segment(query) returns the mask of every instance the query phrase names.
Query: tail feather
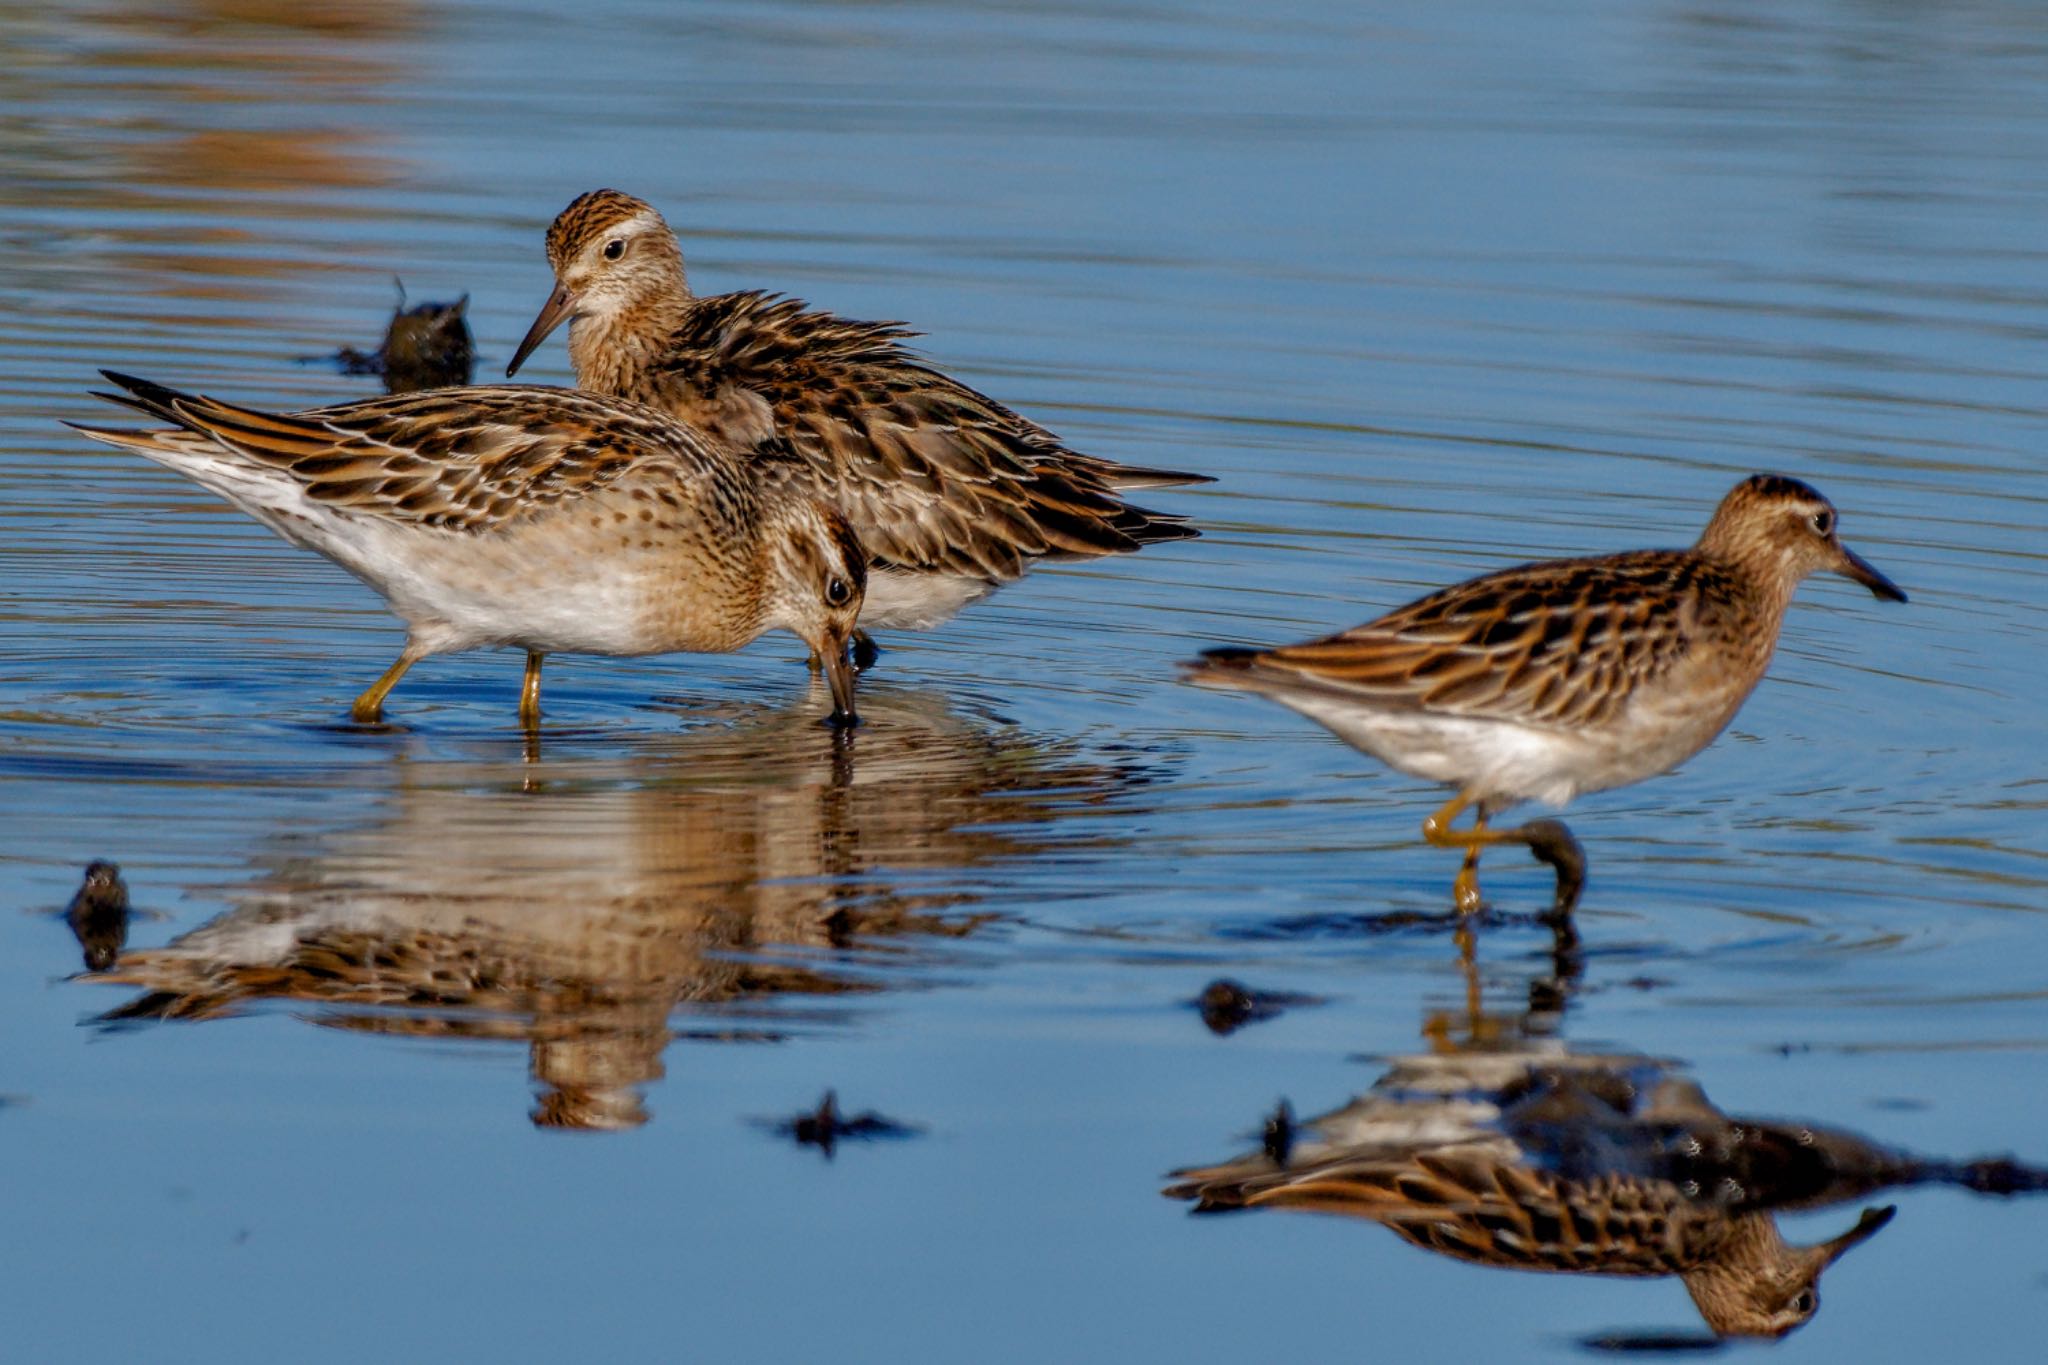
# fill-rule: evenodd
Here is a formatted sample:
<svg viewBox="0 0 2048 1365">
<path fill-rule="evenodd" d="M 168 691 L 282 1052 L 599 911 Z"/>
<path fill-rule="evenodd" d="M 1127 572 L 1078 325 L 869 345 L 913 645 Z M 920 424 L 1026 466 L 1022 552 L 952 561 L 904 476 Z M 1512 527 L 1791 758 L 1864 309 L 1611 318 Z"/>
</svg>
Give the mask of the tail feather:
<svg viewBox="0 0 2048 1365">
<path fill-rule="evenodd" d="M 1216 482 L 1215 477 L 1193 473 L 1117 464 L 1112 464 L 1105 472 L 1105 478 L 1111 487 L 1119 491 L 1141 490 L 1210 484 Z"/>
<path fill-rule="evenodd" d="M 1086 472 L 1113 490 L 1125 491 L 1207 484 L 1216 482 L 1212 476 L 1126 464 L 1100 457 L 1066 451 L 1063 461 L 1069 468 Z"/>
<path fill-rule="evenodd" d="M 126 392 L 122 393 L 94 391 L 94 396 L 138 410 L 181 426 L 191 426 L 190 422 L 177 405 L 182 401 L 190 401 L 193 396 L 155 382 L 108 369 L 101 369 L 101 375 Z"/>
<path fill-rule="evenodd" d="M 1184 680 L 1199 686 L 1227 689 L 1260 690 L 1259 663 L 1268 651 L 1246 647 L 1221 647 L 1204 650 L 1198 659 L 1183 661 L 1180 666 Z"/>
</svg>

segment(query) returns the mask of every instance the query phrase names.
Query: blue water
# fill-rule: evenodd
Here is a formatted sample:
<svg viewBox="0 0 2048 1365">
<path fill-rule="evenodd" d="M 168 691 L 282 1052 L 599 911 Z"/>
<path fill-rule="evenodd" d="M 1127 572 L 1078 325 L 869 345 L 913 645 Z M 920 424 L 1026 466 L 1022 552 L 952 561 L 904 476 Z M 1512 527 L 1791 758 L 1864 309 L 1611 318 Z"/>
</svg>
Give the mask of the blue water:
<svg viewBox="0 0 2048 1365">
<path fill-rule="evenodd" d="M 1165 1359 L 1566 1357 L 1610 1332 L 1701 1330 L 1677 1281 L 1534 1275 L 1456 1264 L 1353 1221 L 1287 1214 L 1195 1219 L 1160 1194 L 1170 1171 L 1244 1150 L 1278 1098 L 1319 1114 L 1370 1088 L 1388 1056 L 1523 1043 L 1674 1058 L 1728 1112 L 1812 1121 L 1927 1155 L 2048 1157 L 2048 723 L 2048 463 L 2048 27 L 2029 6 L 1992 4 L 965 5 L 402 4 L 6 7 L 0 98 L 0 909 L 0 1205 L 0 1354 L 27 1359 L 505 1358 Z M 786 636 L 731 657 L 554 661 L 538 752 L 514 728 L 515 656 L 432 660 L 397 692 L 388 731 L 347 727 L 345 705 L 395 654 L 399 627 L 368 591 L 166 471 L 70 435 L 103 365 L 254 402 L 296 406 L 375 390 L 300 357 L 376 342 L 401 279 L 414 300 L 469 295 L 484 377 L 497 373 L 550 287 L 539 235 L 563 203 L 602 183 L 649 198 L 678 226 L 697 288 L 778 287 L 850 316 L 908 319 L 932 359 L 1103 456 L 1212 473 L 1215 486 L 1151 495 L 1206 533 L 1112 562 L 1045 570 L 932 635 L 890 637 L 850 747 L 835 745 Z M 1277 642 L 1355 623 L 1435 585 L 1525 558 L 1689 541 L 1728 484 L 1757 468 L 1797 473 L 1833 497 L 1849 541 L 1913 595 L 1901 608 L 1829 578 L 1802 593 L 1770 676 L 1719 743 L 1675 774 L 1571 809 L 1593 871 L 1578 917 L 1585 964 L 1557 1018 L 1529 1023 L 1529 988 L 1554 976 L 1548 933 L 1514 917 L 1481 931 L 1470 967 L 1442 926 L 1387 921 L 1447 911 L 1453 860 L 1417 837 L 1437 798 L 1270 704 L 1179 686 L 1172 665 L 1208 644 Z M 2048 1320 L 2047 1204 L 1917 1187 L 1783 1221 L 1797 1241 L 1832 1236 L 1866 1203 L 1898 1203 L 1895 1222 L 1828 1272 L 1817 1318 L 1775 1349 L 1786 1359 L 2032 1358 Z M 93 857 L 117 860 L 136 901 L 125 987 L 86 979 L 59 912 Z M 773 1131 L 828 1090 L 921 1132 L 820 1154 Z M 1222 975 L 1321 1000 L 1219 1038 L 1185 1002 Z M 1510 912 L 1542 907 L 1545 874 L 1511 851 L 1488 859 L 1487 890 Z M 567 382 L 555 342 L 522 375 Z"/>
</svg>

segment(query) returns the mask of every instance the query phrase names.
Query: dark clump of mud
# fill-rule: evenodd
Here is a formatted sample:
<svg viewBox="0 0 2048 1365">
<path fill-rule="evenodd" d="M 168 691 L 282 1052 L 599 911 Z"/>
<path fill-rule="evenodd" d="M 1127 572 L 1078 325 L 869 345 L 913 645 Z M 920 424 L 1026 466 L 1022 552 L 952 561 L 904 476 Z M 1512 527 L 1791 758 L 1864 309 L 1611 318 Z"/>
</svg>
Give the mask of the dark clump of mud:
<svg viewBox="0 0 2048 1365">
<path fill-rule="evenodd" d="M 91 971 L 103 971 L 113 966 L 126 942 L 130 916 L 129 894 L 117 864 L 96 860 L 86 868 L 82 884 L 65 909 L 64 917 L 80 945 L 85 967 Z"/>
<path fill-rule="evenodd" d="M 1275 1017 L 1289 1008 L 1322 1004 L 1322 998 L 1311 995 L 1278 991 L 1256 990 L 1226 977 L 1210 983 L 1191 1003 L 1200 1013 L 1204 1023 L 1213 1033 L 1226 1036 L 1247 1024 Z"/>
<path fill-rule="evenodd" d="M 371 351 L 345 346 L 328 356 L 309 358 L 335 364 L 346 374 L 381 376 L 388 393 L 400 393 L 468 384 L 472 380 L 475 358 L 474 342 L 466 321 L 467 294 L 451 302 L 427 302 L 408 308 L 401 283 L 399 301 L 380 345 Z"/>
<path fill-rule="evenodd" d="M 768 1122 L 765 1126 L 803 1146 L 816 1146 L 829 1160 L 839 1142 L 905 1138 L 919 1135 L 923 1130 L 915 1125 L 903 1124 L 869 1111 L 854 1115 L 842 1115 L 838 1109 L 836 1092 L 828 1090 L 817 1107 L 788 1119 Z"/>
</svg>

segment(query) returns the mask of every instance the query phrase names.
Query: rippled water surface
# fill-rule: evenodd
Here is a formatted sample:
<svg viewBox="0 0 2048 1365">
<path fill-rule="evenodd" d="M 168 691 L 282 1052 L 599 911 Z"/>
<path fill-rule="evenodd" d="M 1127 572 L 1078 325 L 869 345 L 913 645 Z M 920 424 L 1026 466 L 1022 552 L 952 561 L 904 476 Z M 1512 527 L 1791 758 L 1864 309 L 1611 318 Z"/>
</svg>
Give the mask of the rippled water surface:
<svg viewBox="0 0 2048 1365">
<path fill-rule="evenodd" d="M 1452 1169 L 1361 1124 L 1338 1137 L 1305 1121 L 1344 1110 L 1512 1133 L 1561 1179 L 1600 1142 L 1544 1143 L 1624 1079 L 1642 1115 L 1762 1115 L 1797 1149 L 1927 1157 L 1849 1192 L 1717 1205 L 1705 1237 L 1835 1238 L 1868 1206 L 1899 1210 L 1828 1272 L 1819 1313 L 1774 1350 L 1788 1359 L 2035 1358 L 2048 1321 L 2048 1206 L 1949 1163 L 1995 1154 L 2048 1163 L 2048 474 L 2048 19 L 2017 3 L 859 4 L 451 3 L 0 5 L 0 1094 L 2 1355 L 25 1359 L 272 1358 L 1519 1359 L 1704 1340 L 1702 1278 L 1506 1271 L 1439 1245 L 1471 1207 L 1403 1223 L 1367 1195 Z M 836 741 L 788 636 L 729 657 L 556 661 L 536 746 L 512 725 L 517 658 L 477 653 L 423 664 L 378 730 L 347 725 L 346 703 L 395 653 L 399 627 L 367 589 L 165 470 L 73 437 L 101 365 L 285 406 L 376 391 L 307 357 L 376 342 L 395 298 L 469 298 L 484 377 L 500 370 L 550 286 L 539 234 L 564 202 L 602 183 L 650 198 L 679 229 L 698 288 L 778 287 L 850 316 L 909 319 L 933 360 L 1105 456 L 1214 474 L 1214 486 L 1149 495 L 1206 532 L 1123 560 L 1045 570 L 934 634 L 888 638 L 851 742 Z M 1206 644 L 1279 641 L 1358 622 L 1433 585 L 1534 556 L 1688 542 L 1727 485 L 1756 468 L 1808 477 L 1841 506 L 1844 536 L 1913 595 L 1901 608 L 1829 578 L 1802 593 L 1770 676 L 1718 744 L 1673 775 L 1572 807 L 1593 866 L 1573 945 L 1537 923 L 1545 875 L 1512 850 L 1488 860 L 1498 914 L 1463 952 L 1444 919 L 1455 860 L 1417 837 L 1437 797 L 1273 705 L 1179 686 L 1172 665 Z M 1190 1216 L 1172 1171 L 1362 1144 L 1339 1216 Z M 61 914 L 91 859 L 115 860 L 139 912 L 125 931 L 84 924 L 108 970 L 90 974 Z M 1233 1032 L 1212 1032 L 1190 1001 L 1223 976 L 1287 998 Z M 901 1129 L 806 1144 L 823 1094 Z M 559 340 L 527 372 L 567 381 Z"/>
</svg>

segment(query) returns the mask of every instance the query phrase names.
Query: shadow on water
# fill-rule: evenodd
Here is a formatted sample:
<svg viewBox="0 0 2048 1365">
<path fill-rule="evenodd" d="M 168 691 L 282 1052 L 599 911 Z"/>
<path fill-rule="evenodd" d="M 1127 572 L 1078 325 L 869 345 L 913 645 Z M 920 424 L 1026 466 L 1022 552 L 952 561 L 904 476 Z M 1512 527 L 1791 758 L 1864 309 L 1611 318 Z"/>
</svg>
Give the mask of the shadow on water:
<svg viewBox="0 0 2048 1365">
<path fill-rule="evenodd" d="M 1558 922 L 1547 968 L 1528 978 L 1525 1007 L 1484 1010 L 1478 969 L 1465 940 L 1465 1008 L 1430 1013 L 1423 1024 L 1428 1051 L 1382 1058 L 1387 1068 L 1367 1093 L 1315 1118 L 1299 1122 L 1285 1101 L 1265 1120 L 1259 1150 L 1221 1163 L 1178 1170 L 1164 1193 L 1203 1214 L 1269 1208 L 1332 1213 L 1380 1224 L 1414 1246 L 1472 1264 L 1506 1269 L 1635 1277 L 1679 1276 L 1711 1334 L 1618 1331 L 1590 1334 L 1579 1343 L 1592 1350 L 1685 1350 L 1736 1337 L 1781 1338 L 1815 1315 L 1823 1271 L 1892 1222 L 1895 1206 L 1864 1208 L 1850 1227 L 1814 1245 L 1788 1244 L 1777 1227 L 1777 1212 L 1821 1210 L 1899 1187 L 1943 1183 L 1995 1195 L 2048 1192 L 2048 1171 L 2002 1157 L 1963 1162 L 1921 1158 L 1812 1122 L 1731 1116 L 1716 1107 L 1678 1061 L 1625 1052 L 1579 1050 L 1559 1037 L 1565 1011 L 1582 982 L 1583 960 L 1567 921 Z"/>
<path fill-rule="evenodd" d="M 672 1039 L 774 1041 L 817 1021 L 798 1000 L 877 993 L 936 959 L 936 940 L 966 936 L 1001 913 L 986 902 L 994 869 L 1055 847 L 1062 815 L 1095 809 L 1148 780 L 1149 758 L 1094 762 L 1065 746 L 963 719 L 930 698 L 893 693 L 870 704 L 870 724 L 850 739 L 782 708 L 749 708 L 737 724 L 651 742 L 622 757 L 469 764 L 395 762 L 390 789 L 367 822 L 313 833 L 281 833 L 252 856 L 255 878 L 225 893 L 233 908 L 160 948 L 118 950 L 90 980 L 141 987 L 142 993 L 97 1018 L 100 1025 L 217 1019 L 265 1002 L 313 1006 L 303 1017 L 322 1026 L 406 1037 L 524 1042 L 541 1095 L 531 1118 L 541 1126 L 618 1130 L 648 1121 L 640 1088 L 663 1077 L 662 1054 Z"/>
</svg>

